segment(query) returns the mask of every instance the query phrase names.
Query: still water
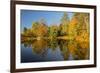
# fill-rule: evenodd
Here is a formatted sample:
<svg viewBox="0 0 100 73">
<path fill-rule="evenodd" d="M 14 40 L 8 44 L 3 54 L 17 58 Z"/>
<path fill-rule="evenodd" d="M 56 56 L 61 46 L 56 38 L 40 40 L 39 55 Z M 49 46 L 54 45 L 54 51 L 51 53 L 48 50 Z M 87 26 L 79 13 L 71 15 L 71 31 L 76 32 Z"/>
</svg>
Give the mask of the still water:
<svg viewBox="0 0 100 73">
<path fill-rule="evenodd" d="M 85 60 L 89 59 L 89 47 L 88 43 L 84 42 L 86 43 L 82 42 L 84 43 L 79 43 L 75 41 L 58 40 L 46 40 L 43 39 L 39 40 L 25 41 L 21 43 L 21 63 L 36 62 L 43 62 L 47 61 L 45 62 L 52 61 L 62 61 L 67 60 L 65 61 L 70 60 Z"/>
</svg>

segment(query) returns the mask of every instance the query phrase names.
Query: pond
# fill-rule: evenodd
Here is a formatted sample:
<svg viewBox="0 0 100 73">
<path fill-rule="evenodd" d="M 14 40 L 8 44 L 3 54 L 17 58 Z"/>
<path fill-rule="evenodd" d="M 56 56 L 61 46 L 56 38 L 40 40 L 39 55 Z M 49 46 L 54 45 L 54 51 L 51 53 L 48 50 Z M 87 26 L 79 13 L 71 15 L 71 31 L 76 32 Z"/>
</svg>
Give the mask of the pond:
<svg viewBox="0 0 100 73">
<path fill-rule="evenodd" d="M 53 39 L 55 40 L 43 39 L 37 40 L 33 39 L 35 40 L 21 42 L 21 63 L 36 62 L 42 62 L 57 61 L 62 61 L 77 60 L 85 60 L 89 59 L 89 46 L 87 42 L 83 42 L 81 43 L 71 40 L 63 40 Z"/>
</svg>

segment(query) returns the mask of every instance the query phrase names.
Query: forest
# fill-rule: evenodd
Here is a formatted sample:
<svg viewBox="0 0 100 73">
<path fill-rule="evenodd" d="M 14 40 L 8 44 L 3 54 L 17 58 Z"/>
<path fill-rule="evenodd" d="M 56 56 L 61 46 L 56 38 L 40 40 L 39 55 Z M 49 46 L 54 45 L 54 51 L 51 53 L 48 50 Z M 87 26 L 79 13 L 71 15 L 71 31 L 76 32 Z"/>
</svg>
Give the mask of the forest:
<svg viewBox="0 0 100 73">
<path fill-rule="evenodd" d="M 60 25 L 52 24 L 49 26 L 46 25 L 46 23 L 45 19 L 41 19 L 36 22 L 33 22 L 31 28 L 24 27 L 24 29 L 22 33 L 21 34 L 21 38 L 22 36 L 21 40 L 24 41 L 34 40 L 47 39 L 51 40 L 56 39 L 69 40 L 73 40 L 77 41 L 81 43 L 82 42 L 89 42 L 89 14 L 87 13 L 74 13 L 73 17 L 71 18 L 73 19 L 69 19 L 68 14 L 64 12 L 62 17 L 61 19 L 61 23 L 58 24 Z"/>
</svg>

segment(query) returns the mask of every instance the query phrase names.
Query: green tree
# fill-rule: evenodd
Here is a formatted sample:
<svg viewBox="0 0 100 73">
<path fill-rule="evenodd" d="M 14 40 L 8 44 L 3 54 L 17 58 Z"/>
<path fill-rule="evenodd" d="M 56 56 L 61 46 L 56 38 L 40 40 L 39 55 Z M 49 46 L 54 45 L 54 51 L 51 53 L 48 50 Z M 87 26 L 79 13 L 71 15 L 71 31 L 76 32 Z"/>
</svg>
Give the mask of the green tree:
<svg viewBox="0 0 100 73">
<path fill-rule="evenodd" d="M 37 31 L 36 33 L 36 31 L 39 24 L 38 22 L 34 22 L 33 21 L 32 26 L 31 30 L 33 35 L 36 36 Z"/>
<path fill-rule="evenodd" d="M 26 33 L 28 29 L 25 27 L 24 28 L 23 32 Z"/>
<path fill-rule="evenodd" d="M 58 27 L 55 25 L 53 25 L 49 27 L 49 36 L 53 38 L 57 37 L 58 33 Z"/>
<path fill-rule="evenodd" d="M 65 11 L 61 19 L 60 30 L 60 35 L 67 35 L 68 30 L 69 18 L 67 13 Z"/>
</svg>

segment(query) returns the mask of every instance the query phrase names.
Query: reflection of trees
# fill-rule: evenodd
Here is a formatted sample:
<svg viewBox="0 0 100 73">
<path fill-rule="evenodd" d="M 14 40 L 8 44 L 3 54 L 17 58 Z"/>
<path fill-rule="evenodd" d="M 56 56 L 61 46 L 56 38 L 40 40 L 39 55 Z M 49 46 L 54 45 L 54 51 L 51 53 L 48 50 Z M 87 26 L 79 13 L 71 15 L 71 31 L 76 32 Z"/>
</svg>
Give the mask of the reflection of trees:
<svg viewBox="0 0 100 73">
<path fill-rule="evenodd" d="M 68 60 L 69 52 L 67 45 L 68 44 L 67 41 L 62 40 L 64 41 L 59 41 L 59 47 L 61 51 L 62 55 L 64 59 L 64 60 Z"/>
<path fill-rule="evenodd" d="M 20 42 L 25 45 L 23 46 L 25 47 L 31 47 L 31 43 L 33 42 L 29 41 L 26 41 L 24 42 Z"/>
<path fill-rule="evenodd" d="M 55 50 L 58 46 L 58 41 L 54 39 L 53 40 L 49 40 L 48 44 L 48 48 L 52 49 L 54 52 Z"/>
<path fill-rule="evenodd" d="M 83 42 L 82 44 L 78 44 L 78 43 L 74 41 L 70 41 L 69 43 L 68 41 L 68 47 L 69 51 L 72 55 L 74 59 L 80 59 L 78 60 L 83 59 L 88 59 L 89 52 L 88 54 L 89 50 L 88 52 L 89 47 L 83 48 L 81 46 L 83 43 L 83 47 L 84 46 Z"/>
<path fill-rule="evenodd" d="M 70 54 L 72 55 L 72 59 L 76 60 L 80 60 L 89 59 L 89 44 L 88 46 L 89 43 L 85 41 L 82 42 L 81 40 L 81 43 L 76 41 L 70 40 L 68 41 L 64 40 L 60 40 L 54 39 L 56 40 L 51 40 L 47 39 L 49 40 L 41 39 L 39 40 L 35 40 L 32 42 L 23 42 L 24 44 L 24 46 L 29 47 L 31 46 L 32 48 L 33 53 L 40 54 L 44 55 L 47 51 L 47 49 L 52 49 L 52 52 L 56 50 L 54 49 L 60 49 L 61 53 L 62 57 L 63 55 L 64 60 L 69 60 Z"/>
<path fill-rule="evenodd" d="M 47 41 L 46 41 L 42 39 L 41 40 L 37 40 L 32 43 L 31 42 L 32 47 L 32 51 L 38 54 L 42 54 L 45 50 L 47 47 Z"/>
<path fill-rule="evenodd" d="M 81 55 L 84 55 L 82 56 L 84 57 L 80 56 L 80 57 L 85 59 L 89 59 L 89 50 L 90 46 L 89 48 L 89 42 L 83 42 L 79 43 L 78 41 L 78 47 L 81 48 L 80 51 Z"/>
</svg>

